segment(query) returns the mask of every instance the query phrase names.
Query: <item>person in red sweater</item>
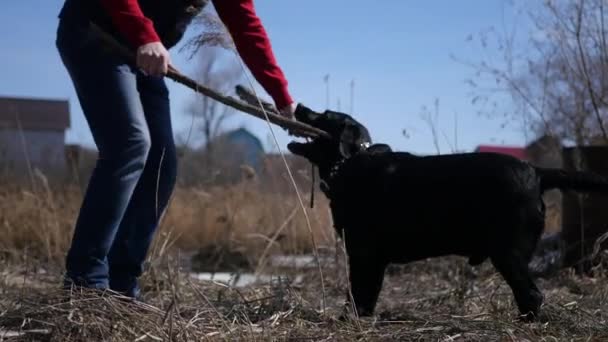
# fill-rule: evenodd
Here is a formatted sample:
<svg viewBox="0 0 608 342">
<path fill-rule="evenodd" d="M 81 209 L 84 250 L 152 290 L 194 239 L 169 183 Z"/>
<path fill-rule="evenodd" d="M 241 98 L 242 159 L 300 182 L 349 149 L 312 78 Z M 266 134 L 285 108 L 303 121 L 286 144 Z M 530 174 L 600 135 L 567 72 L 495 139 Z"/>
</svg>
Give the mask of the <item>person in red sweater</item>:
<svg viewBox="0 0 608 342">
<path fill-rule="evenodd" d="M 214 0 L 213 4 L 220 18 L 230 33 L 241 57 L 257 80 L 272 97 L 277 108 L 288 117 L 292 114 L 294 103 L 288 91 L 287 82 L 281 69 L 277 64 L 268 37 L 259 17 L 255 13 L 253 0 Z M 119 30 L 133 46 L 137 47 L 137 64 L 145 72 L 150 75 L 157 75 L 166 74 L 170 60 L 169 54 L 155 30 L 153 22 L 143 14 L 137 0 L 103 0 L 102 5 L 111 17 L 112 21 Z"/>
<path fill-rule="evenodd" d="M 74 86 L 80 104 L 99 152 L 99 157 L 90 179 L 76 223 L 71 245 L 66 257 L 66 273 L 64 279 L 64 287 L 80 286 L 99 289 L 110 289 L 134 298 L 141 297 L 138 282 L 149 247 L 174 187 L 176 177 L 177 161 L 170 116 L 169 95 L 163 76 L 172 62 L 168 50 L 182 36 L 186 26 L 179 15 L 187 12 L 180 8 L 166 7 L 185 5 L 201 10 L 207 0 L 166 1 L 162 0 L 66 0 L 59 16 L 60 20 L 57 31 L 56 46 Z M 288 90 L 288 83 L 274 56 L 268 36 L 255 11 L 253 0 L 213 0 L 213 5 L 232 37 L 238 52 L 257 80 L 272 98 L 276 106 L 283 115 L 293 118 L 296 105 Z M 129 65 L 103 48 L 100 39 L 93 36 L 88 27 L 90 21 L 97 23 L 136 51 L 136 65 Z"/>
</svg>

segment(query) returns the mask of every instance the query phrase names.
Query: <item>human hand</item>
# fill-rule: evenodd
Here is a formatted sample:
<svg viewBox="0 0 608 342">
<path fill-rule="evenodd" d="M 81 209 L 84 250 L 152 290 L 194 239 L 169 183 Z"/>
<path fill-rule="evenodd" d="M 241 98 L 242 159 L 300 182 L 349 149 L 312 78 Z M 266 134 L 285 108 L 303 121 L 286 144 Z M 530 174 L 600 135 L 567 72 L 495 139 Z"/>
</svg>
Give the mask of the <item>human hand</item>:
<svg viewBox="0 0 608 342">
<path fill-rule="evenodd" d="M 295 117 L 295 113 L 298 107 L 298 103 L 294 102 L 280 110 L 279 109 L 279 114 L 284 117 L 297 122 L 297 118 Z M 298 128 L 290 128 L 292 129 L 287 129 L 288 133 L 290 136 L 299 137 L 307 137 L 306 133 L 297 129 Z"/>
<path fill-rule="evenodd" d="M 292 103 L 283 108 L 279 109 L 279 114 L 282 115 L 282 116 L 293 120 L 294 118 L 295 111 L 297 107 L 297 103 L 293 102 Z"/>
<path fill-rule="evenodd" d="M 171 62 L 169 53 L 161 42 L 151 42 L 153 43 L 148 43 L 141 46 L 137 49 L 136 61 L 137 67 L 141 69 L 144 74 L 154 76 L 159 76 L 166 75 Z"/>
</svg>

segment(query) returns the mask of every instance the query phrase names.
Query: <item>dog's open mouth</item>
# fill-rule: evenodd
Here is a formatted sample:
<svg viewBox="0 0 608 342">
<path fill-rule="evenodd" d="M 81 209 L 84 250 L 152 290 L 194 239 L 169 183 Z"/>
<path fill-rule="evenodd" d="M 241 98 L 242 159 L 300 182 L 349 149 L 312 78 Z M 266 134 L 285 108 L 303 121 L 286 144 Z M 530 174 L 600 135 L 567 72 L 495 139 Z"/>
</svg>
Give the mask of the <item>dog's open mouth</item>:
<svg viewBox="0 0 608 342">
<path fill-rule="evenodd" d="M 310 145 L 315 141 L 308 138 L 306 138 L 297 134 L 297 132 L 290 132 L 290 134 L 299 139 L 297 140 L 293 140 L 287 144 L 287 148 L 291 153 L 302 156 L 305 156 L 307 151 L 310 147 Z M 299 121 L 319 129 L 315 124 L 318 118 L 321 117 L 321 114 L 316 112 L 305 106 L 301 104 L 298 104 L 294 113 L 295 118 Z M 301 139 L 305 141 L 299 140 Z"/>
<path fill-rule="evenodd" d="M 302 156 L 306 156 L 306 151 L 309 149 L 312 142 L 311 140 L 303 142 L 294 140 L 287 144 L 287 149 L 292 153 L 296 155 Z"/>
</svg>

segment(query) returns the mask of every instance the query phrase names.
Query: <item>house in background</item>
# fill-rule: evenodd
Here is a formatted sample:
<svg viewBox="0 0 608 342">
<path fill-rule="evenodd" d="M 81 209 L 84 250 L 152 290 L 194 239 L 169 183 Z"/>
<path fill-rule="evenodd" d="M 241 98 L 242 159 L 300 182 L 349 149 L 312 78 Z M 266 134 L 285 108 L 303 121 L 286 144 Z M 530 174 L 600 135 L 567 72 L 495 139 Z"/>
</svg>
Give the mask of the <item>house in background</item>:
<svg viewBox="0 0 608 342">
<path fill-rule="evenodd" d="M 523 160 L 527 160 L 526 149 L 522 147 L 510 147 L 506 146 L 488 145 L 478 145 L 474 151 L 480 153 L 489 152 L 510 155 L 519 159 Z"/>
<path fill-rule="evenodd" d="M 66 167 L 65 146 L 65 132 L 70 126 L 69 102 L 65 100 L 57 100 L 30 98 L 0 97 L 0 168 L 18 173 L 27 169 L 28 165 L 48 174 L 63 173 Z"/>
<path fill-rule="evenodd" d="M 558 138 L 548 135 L 544 135 L 526 146 L 526 153 L 527 159 L 536 165 L 542 167 L 559 168 L 563 166 L 562 151 L 563 146 Z"/>
<path fill-rule="evenodd" d="M 224 161 L 238 167 L 242 165 L 246 165 L 252 168 L 257 172 L 261 171 L 265 151 L 262 143 L 258 137 L 245 128 L 242 127 L 223 133 L 214 140 L 214 144 L 219 148 L 220 157 L 224 159 Z"/>
<path fill-rule="evenodd" d="M 504 154 L 512 156 L 522 160 L 528 161 L 536 165 L 543 167 L 554 167 L 558 168 L 562 166 L 562 160 L 561 151 L 563 147 L 558 138 L 548 135 L 544 135 L 527 145 L 522 147 L 514 146 L 488 145 L 481 145 L 477 146 L 474 152 L 491 152 Z"/>
</svg>

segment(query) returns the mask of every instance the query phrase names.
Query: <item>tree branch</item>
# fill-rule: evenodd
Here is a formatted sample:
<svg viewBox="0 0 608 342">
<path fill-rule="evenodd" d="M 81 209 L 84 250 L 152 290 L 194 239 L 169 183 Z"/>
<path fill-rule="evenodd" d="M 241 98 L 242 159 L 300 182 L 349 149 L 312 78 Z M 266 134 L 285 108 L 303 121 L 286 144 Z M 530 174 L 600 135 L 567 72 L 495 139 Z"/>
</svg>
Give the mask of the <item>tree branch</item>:
<svg viewBox="0 0 608 342">
<path fill-rule="evenodd" d="M 586 85 L 597 121 L 605 142 L 608 143 L 608 135 L 604 126 L 604 124 L 596 98 L 592 82 L 589 73 L 587 65 L 586 56 L 583 49 L 581 37 L 582 23 L 583 12 L 585 0 L 580 0 L 580 5 L 577 9 L 577 16 L 576 37 L 579 55 Z"/>
</svg>

